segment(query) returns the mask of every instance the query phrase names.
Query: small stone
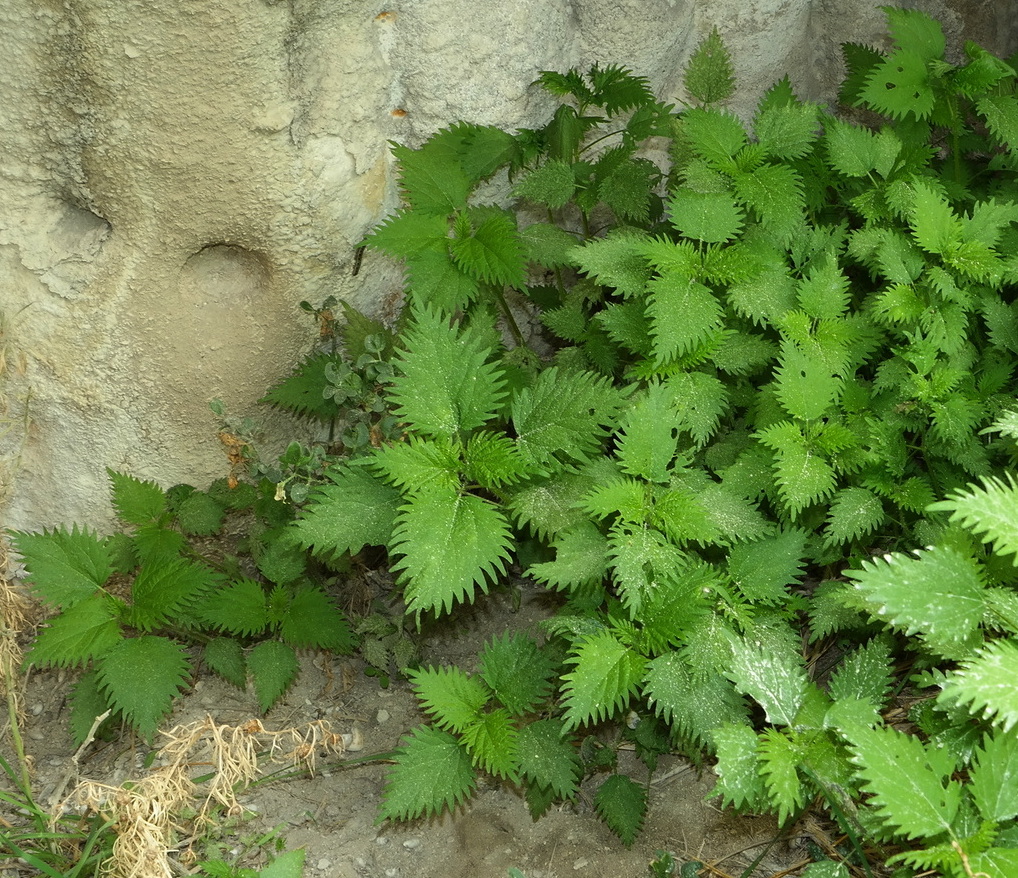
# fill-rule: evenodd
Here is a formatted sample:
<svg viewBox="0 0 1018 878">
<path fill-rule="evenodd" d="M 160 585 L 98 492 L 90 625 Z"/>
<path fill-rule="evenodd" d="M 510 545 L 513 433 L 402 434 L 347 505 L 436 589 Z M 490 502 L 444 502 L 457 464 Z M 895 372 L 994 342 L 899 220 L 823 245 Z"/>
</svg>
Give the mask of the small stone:
<svg viewBox="0 0 1018 878">
<path fill-rule="evenodd" d="M 316 867 L 318 871 L 323 872 L 327 872 L 331 869 L 332 865 L 332 861 L 327 858 L 320 858 L 316 863 Z"/>
<path fill-rule="evenodd" d="M 409 838 L 403 841 L 403 847 L 408 850 L 413 850 L 417 848 L 421 845 L 421 840 L 418 838 Z"/>
<path fill-rule="evenodd" d="M 380 846 L 386 846 L 389 842 L 388 837 L 382 836 L 376 836 L 375 843 Z"/>
<path fill-rule="evenodd" d="M 42 714 L 44 706 L 41 702 L 33 705 L 32 709 L 32 713 L 34 716 L 38 716 Z"/>
<path fill-rule="evenodd" d="M 395 878 L 398 874 L 398 870 L 395 868 L 391 868 L 386 870 L 384 874 L 385 874 L 386 878 Z"/>
<path fill-rule="evenodd" d="M 376 720 L 379 724 L 383 724 L 387 723 L 391 719 L 391 715 L 389 711 L 383 708 L 382 708 L 377 711 Z"/>
<path fill-rule="evenodd" d="M 573 870 L 577 871 L 587 867 L 589 861 L 585 858 L 581 858 L 576 860 L 573 864 Z"/>
</svg>

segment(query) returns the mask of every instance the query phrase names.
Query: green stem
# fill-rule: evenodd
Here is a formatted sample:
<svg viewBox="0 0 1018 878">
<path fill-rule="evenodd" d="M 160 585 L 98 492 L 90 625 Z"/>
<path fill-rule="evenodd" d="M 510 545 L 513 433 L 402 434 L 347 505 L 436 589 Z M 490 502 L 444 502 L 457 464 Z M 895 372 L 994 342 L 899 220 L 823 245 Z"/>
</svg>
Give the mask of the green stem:
<svg viewBox="0 0 1018 878">
<path fill-rule="evenodd" d="M 9 727 L 13 746 L 18 760 L 21 776 L 22 792 L 27 798 L 31 799 L 31 779 L 23 740 L 19 724 L 12 668 L 8 665 L 4 669 L 4 682 L 6 689 Z"/>
<path fill-rule="evenodd" d="M 503 291 L 497 289 L 495 297 L 504 316 L 511 334 L 518 347 L 526 347 L 526 343 L 523 335 L 516 321 Z"/>
</svg>

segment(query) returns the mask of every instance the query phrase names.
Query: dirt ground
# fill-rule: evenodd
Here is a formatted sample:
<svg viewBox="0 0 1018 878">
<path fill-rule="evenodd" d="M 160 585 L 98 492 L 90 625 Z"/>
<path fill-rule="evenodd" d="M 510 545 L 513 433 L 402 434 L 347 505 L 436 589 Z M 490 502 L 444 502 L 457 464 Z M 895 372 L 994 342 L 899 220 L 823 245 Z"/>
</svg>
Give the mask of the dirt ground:
<svg viewBox="0 0 1018 878">
<path fill-rule="evenodd" d="M 239 797 L 248 814 L 202 840 L 195 851 L 200 857 L 240 857 L 239 864 L 256 868 L 265 863 L 264 847 L 245 850 L 251 839 L 275 832 L 290 849 L 305 848 L 307 878 L 439 878 L 504 878 L 513 867 L 529 878 L 581 876 L 644 878 L 657 851 L 670 851 L 679 865 L 693 858 L 713 866 L 702 875 L 739 876 L 778 833 L 772 820 L 726 814 L 705 798 L 713 784 L 712 776 L 675 757 L 663 757 L 650 782 L 650 809 L 644 832 L 628 850 L 593 812 L 593 794 L 603 777 L 588 778 L 577 804 L 559 807 L 535 822 L 517 791 L 495 782 L 482 782 L 471 800 L 454 814 L 407 824 L 375 823 L 385 780 L 385 764 L 321 763 L 317 774 L 258 784 Z M 262 721 L 271 730 L 324 718 L 340 733 L 358 728 L 365 748 L 355 756 L 391 750 L 423 717 L 406 681 L 395 677 L 386 690 L 365 673 L 361 660 L 307 654 L 298 680 Z M 75 783 L 67 724 L 73 672 L 35 671 L 26 692 L 26 743 L 36 763 L 36 798 L 44 803 L 65 780 Z M 423 644 L 425 664 L 461 663 L 467 668 L 486 639 L 507 629 L 532 626 L 547 612 L 540 588 L 523 584 L 519 610 L 505 591 L 484 598 Z M 180 702 L 170 722 L 199 720 L 208 715 L 220 723 L 238 725 L 256 715 L 254 697 L 213 676 L 205 676 Z M 126 739 L 93 745 L 80 761 L 81 776 L 118 783 L 143 775 L 144 745 Z M 804 829 L 771 848 L 753 874 L 757 878 L 797 873 L 806 859 L 802 851 Z M 631 753 L 621 753 L 621 765 L 635 780 L 646 780 L 646 770 Z M 25 878 L 22 867 L 0 861 L 0 878 Z"/>
</svg>

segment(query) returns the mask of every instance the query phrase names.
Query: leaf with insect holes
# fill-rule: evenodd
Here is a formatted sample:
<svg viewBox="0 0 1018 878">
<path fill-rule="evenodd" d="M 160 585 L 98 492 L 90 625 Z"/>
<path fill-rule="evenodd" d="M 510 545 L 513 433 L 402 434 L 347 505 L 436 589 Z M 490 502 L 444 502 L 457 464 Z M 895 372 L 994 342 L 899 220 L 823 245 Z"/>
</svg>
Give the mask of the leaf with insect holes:
<svg viewBox="0 0 1018 878">
<path fill-rule="evenodd" d="M 121 520 L 128 524 L 141 525 L 149 523 L 159 518 L 166 509 L 166 499 L 164 490 L 154 482 L 141 480 L 107 468 L 107 474 L 111 483 L 113 504 Z"/>
<path fill-rule="evenodd" d="M 595 807 L 598 813 L 613 832 L 617 834 L 626 847 L 631 847 L 643 826 L 647 808 L 647 794 L 643 787 L 625 775 L 618 774 L 610 776 L 599 788 L 595 796 Z"/>
<path fill-rule="evenodd" d="M 476 776 L 471 759 L 464 746 L 450 733 L 422 725 L 412 730 L 397 751 L 392 768 L 388 770 L 386 783 L 378 819 L 411 820 L 421 816 L 431 816 L 447 809 L 451 812 L 473 792 Z"/>
<path fill-rule="evenodd" d="M 266 640 L 254 645 L 247 657 L 247 665 L 258 701 L 260 712 L 265 713 L 272 707 L 296 678 L 299 671 L 299 663 L 293 648 L 279 641 Z"/>
<path fill-rule="evenodd" d="M 182 691 L 191 669 L 191 662 L 181 645 L 165 637 L 143 635 L 123 640 L 96 661 L 99 684 L 111 703 L 143 737 L 150 738 L 157 730 L 160 722 L 170 711 L 173 699 Z"/>
<path fill-rule="evenodd" d="M 105 583 L 112 573 L 112 563 L 109 550 L 99 536 L 87 530 L 79 530 L 76 525 L 70 532 L 62 529 L 38 533 L 12 532 L 12 541 L 29 574 L 28 579 L 34 590 L 48 603 L 54 606 L 66 608 L 91 596 Z"/>
</svg>

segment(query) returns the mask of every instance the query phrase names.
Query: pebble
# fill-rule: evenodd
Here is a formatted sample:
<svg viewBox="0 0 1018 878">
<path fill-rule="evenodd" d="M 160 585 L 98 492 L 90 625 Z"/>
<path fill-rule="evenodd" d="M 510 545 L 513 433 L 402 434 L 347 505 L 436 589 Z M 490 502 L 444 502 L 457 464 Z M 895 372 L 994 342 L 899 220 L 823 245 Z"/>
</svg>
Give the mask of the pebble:
<svg viewBox="0 0 1018 878">
<path fill-rule="evenodd" d="M 44 705 L 40 702 L 33 705 L 32 708 L 32 713 L 35 717 L 41 715 L 44 709 Z"/>
<path fill-rule="evenodd" d="M 585 858 L 580 858 L 574 862 L 572 867 L 575 872 L 579 870 L 587 867 L 589 861 Z"/>
<path fill-rule="evenodd" d="M 421 840 L 418 838 L 408 838 L 402 842 L 404 848 L 408 850 L 413 850 L 417 848 L 421 845 Z"/>
<path fill-rule="evenodd" d="M 395 878 L 398 874 L 398 870 L 395 868 L 389 868 L 384 873 L 387 878 Z"/>
<path fill-rule="evenodd" d="M 376 836 L 375 843 L 380 846 L 386 846 L 389 842 L 388 837 L 382 836 Z"/>
<path fill-rule="evenodd" d="M 376 721 L 380 724 L 384 724 L 390 720 L 391 716 L 390 712 L 383 708 L 382 708 L 377 711 L 376 717 Z"/>
<path fill-rule="evenodd" d="M 322 858 L 317 861 L 316 866 L 317 870 L 321 872 L 327 872 L 331 869 L 332 865 L 332 861 L 327 858 Z"/>
</svg>

